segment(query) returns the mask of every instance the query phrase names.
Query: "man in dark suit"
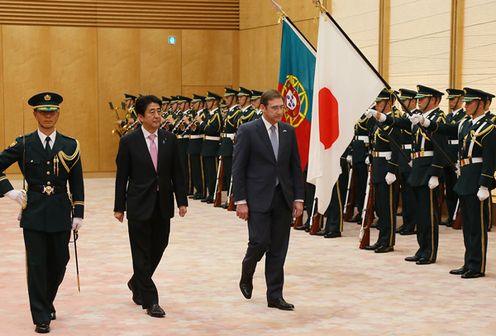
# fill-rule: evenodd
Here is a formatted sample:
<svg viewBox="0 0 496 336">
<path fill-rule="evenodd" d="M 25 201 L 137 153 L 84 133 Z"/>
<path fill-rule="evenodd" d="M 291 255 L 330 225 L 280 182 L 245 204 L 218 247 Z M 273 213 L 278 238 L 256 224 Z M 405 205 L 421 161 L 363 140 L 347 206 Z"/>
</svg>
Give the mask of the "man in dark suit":
<svg viewBox="0 0 496 336">
<path fill-rule="evenodd" d="M 124 218 L 124 212 L 127 211 L 129 234 L 133 263 L 134 273 L 127 285 L 133 293 L 133 301 L 147 310 L 147 314 L 153 317 L 162 317 L 166 314 L 159 304 L 157 289 L 152 279 L 154 273 L 168 244 L 170 229 L 170 220 L 174 215 L 174 194 L 179 208 L 179 214 L 182 218 L 187 213 L 187 201 L 183 169 L 179 157 L 177 141 L 174 134 L 159 128 L 161 119 L 160 114 L 160 99 L 154 96 L 142 96 L 137 100 L 135 108 L 140 122 L 142 126 L 121 139 L 116 160 L 117 168 L 116 178 L 114 215 L 116 219 L 122 222 Z"/>
<path fill-rule="evenodd" d="M 75 232 L 81 228 L 84 209 L 84 189 L 79 142 L 58 132 L 55 128 L 59 115 L 59 105 L 63 99 L 59 94 L 51 92 L 44 92 L 31 97 L 28 102 L 34 109 L 34 115 L 38 123 L 38 130 L 18 138 L 6 149 L 0 153 L 0 193 L 22 205 L 23 210 L 20 216 L 20 225 L 23 229 L 23 233 L 26 251 L 27 281 L 32 319 L 36 326 L 35 331 L 39 333 L 50 333 L 50 321 L 57 319 L 53 303 L 59 287 L 64 277 L 67 264 L 69 260 L 69 250 L 68 245 L 72 228 Z M 10 166 L 17 162 L 28 185 L 27 190 L 15 190 L 3 172 Z M 68 183 L 72 202 L 67 190 Z"/>
<path fill-rule="evenodd" d="M 280 122 L 284 111 L 283 98 L 277 90 L 268 90 L 261 96 L 262 118 L 242 125 L 238 130 L 234 147 L 233 164 L 233 185 L 237 216 L 248 221 L 249 243 L 242 265 L 242 273 L 239 285 L 242 293 L 247 299 L 251 298 L 253 287 L 252 280 L 257 263 L 266 254 L 265 274 L 267 286 L 267 296 L 268 306 L 284 310 L 293 310 L 294 306 L 286 302 L 283 297 L 284 272 L 283 268 L 288 248 L 290 228 L 292 219 L 302 215 L 303 207 L 304 189 L 296 136 L 294 130 L 290 125 Z"/>
</svg>

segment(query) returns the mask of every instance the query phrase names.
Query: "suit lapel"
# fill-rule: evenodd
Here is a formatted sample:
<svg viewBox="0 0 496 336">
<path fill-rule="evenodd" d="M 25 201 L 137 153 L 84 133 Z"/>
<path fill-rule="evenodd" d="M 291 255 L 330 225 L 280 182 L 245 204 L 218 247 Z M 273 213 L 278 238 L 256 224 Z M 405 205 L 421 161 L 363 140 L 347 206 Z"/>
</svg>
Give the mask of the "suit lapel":
<svg viewBox="0 0 496 336">
<path fill-rule="evenodd" d="M 159 170 L 161 166 L 161 162 L 163 162 L 165 153 L 165 148 L 167 141 L 165 133 L 163 132 L 159 129 L 158 132 L 158 156 L 157 171 Z"/>
<path fill-rule="evenodd" d="M 271 142 L 266 128 L 264 123 L 262 119 L 261 118 L 257 120 L 257 130 L 260 136 L 262 141 L 265 145 L 268 151 L 269 151 L 269 155 L 273 158 L 274 162 L 276 162 L 276 159 L 274 155 Z"/>
</svg>

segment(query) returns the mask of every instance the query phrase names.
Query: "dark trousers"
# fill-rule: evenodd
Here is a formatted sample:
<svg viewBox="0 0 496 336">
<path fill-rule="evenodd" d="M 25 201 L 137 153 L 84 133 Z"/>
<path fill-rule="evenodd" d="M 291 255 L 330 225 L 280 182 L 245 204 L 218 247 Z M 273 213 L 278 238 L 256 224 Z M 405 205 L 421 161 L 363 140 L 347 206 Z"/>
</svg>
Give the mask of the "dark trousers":
<svg viewBox="0 0 496 336">
<path fill-rule="evenodd" d="M 402 214 L 403 224 L 402 226 L 404 231 L 414 231 L 416 226 L 415 217 L 416 207 L 414 202 L 415 198 L 413 194 L 413 190 L 408 181 L 409 176 L 410 172 L 401 172 L 400 177 L 400 186 L 402 201 Z"/>
<path fill-rule="evenodd" d="M 199 154 L 190 154 L 191 176 L 192 184 L 194 188 L 195 194 L 202 195 L 203 195 L 204 191 L 203 186 L 203 175 L 201 158 Z"/>
<path fill-rule="evenodd" d="M 61 284 L 65 274 L 67 264 L 70 258 L 68 245 L 70 237 L 71 231 L 67 231 L 52 233 L 35 231 L 24 229 L 23 232 L 26 251 L 27 263 L 27 279 L 31 313 L 34 324 L 50 321 L 50 314 L 54 310 L 53 303 L 57 293 L 59 285 Z"/>
<path fill-rule="evenodd" d="M 357 207 L 359 216 L 361 216 L 365 200 L 366 187 L 367 183 L 368 171 L 368 166 L 363 162 L 353 164 L 353 169 L 355 170 L 356 174 L 355 193 L 356 195 L 355 200 L 356 198 L 355 206 Z"/>
<path fill-rule="evenodd" d="M 284 271 L 283 269 L 288 249 L 291 221 L 292 223 L 292 211 L 285 201 L 284 196 L 280 188 L 276 187 L 273 199 L 270 207 L 267 212 L 261 212 L 249 211 L 248 225 L 249 239 L 247 251 L 242 263 L 242 281 L 247 281 L 251 282 L 258 260 L 259 262 L 265 253 L 265 275 L 267 287 L 267 300 L 271 301 L 283 297 Z"/>
<path fill-rule="evenodd" d="M 223 181 L 223 190 L 229 192 L 230 184 L 231 184 L 232 164 L 232 156 L 222 156 L 223 168 L 223 174 L 224 172 Z"/>
<path fill-rule="evenodd" d="M 456 174 L 451 167 L 444 168 L 445 180 L 445 188 L 446 200 L 448 212 L 448 223 L 452 223 L 458 199 L 458 195 L 454 192 L 453 188 L 457 181 L 457 177 Z"/>
<path fill-rule="evenodd" d="M 375 201 L 375 210 L 378 216 L 378 222 L 379 234 L 377 242 L 378 246 L 394 246 L 395 244 L 396 218 L 395 209 L 396 209 L 395 202 L 395 198 L 393 194 L 394 186 L 393 184 L 389 185 L 384 182 L 382 183 L 374 183 Z"/>
<path fill-rule="evenodd" d="M 134 273 L 131 279 L 134 288 L 138 290 L 141 296 L 143 309 L 159 303 L 157 289 L 152 279 L 154 273 L 168 244 L 170 229 L 170 218 L 165 219 L 160 216 L 159 208 L 156 203 L 152 217 L 148 220 L 144 221 L 128 221 L 128 227 L 131 249 Z"/>
<path fill-rule="evenodd" d="M 205 193 L 208 198 L 213 199 L 214 197 L 216 180 L 217 176 L 216 177 L 217 171 L 217 160 L 215 156 L 207 156 L 203 158 L 205 178 L 206 192 L 207 193 Z"/>
<path fill-rule="evenodd" d="M 305 182 L 304 186 L 305 186 L 305 190 L 304 207 L 306 210 L 308 216 L 307 219 L 306 223 L 304 225 L 309 227 L 311 224 L 313 214 L 312 211 L 315 199 L 315 185 Z M 306 175 L 305 177 L 305 181 L 306 181 Z"/>
<path fill-rule="evenodd" d="M 464 266 L 474 272 L 485 273 L 487 246 L 487 233 L 489 222 L 489 198 L 482 202 L 481 202 L 476 195 L 469 195 L 465 196 L 460 196 L 460 202 L 463 225 L 463 232 L 465 251 Z"/>
<path fill-rule="evenodd" d="M 413 187 L 417 215 L 416 219 L 417 227 L 417 239 L 419 246 L 419 250 L 414 254 L 418 257 L 426 259 L 432 262 L 436 262 L 439 236 L 439 219 L 440 217 L 438 203 L 438 199 L 439 187 L 432 190 L 427 186 L 421 186 L 419 187 Z"/>
<path fill-rule="evenodd" d="M 343 232 L 343 216 L 344 204 L 346 196 L 348 178 L 349 174 L 348 170 L 346 170 L 340 174 L 338 180 L 333 187 L 331 201 L 327 209 L 325 214 L 327 218 L 325 226 L 325 233 L 336 232 Z"/>
</svg>

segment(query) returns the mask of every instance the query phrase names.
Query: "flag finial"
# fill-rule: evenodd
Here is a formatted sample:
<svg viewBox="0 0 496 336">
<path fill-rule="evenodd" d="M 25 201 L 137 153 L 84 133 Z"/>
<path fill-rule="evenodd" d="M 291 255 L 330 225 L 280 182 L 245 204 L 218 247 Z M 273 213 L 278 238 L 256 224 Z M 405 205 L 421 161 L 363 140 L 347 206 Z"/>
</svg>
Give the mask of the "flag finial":
<svg viewBox="0 0 496 336">
<path fill-rule="evenodd" d="M 312 0 L 312 1 L 316 7 L 318 7 L 321 13 L 326 13 L 328 12 L 326 7 L 323 4 L 321 0 Z"/>
<path fill-rule="evenodd" d="M 284 17 L 287 17 L 287 15 L 282 8 L 280 4 L 278 4 L 275 0 L 271 0 L 271 1 L 277 12 L 279 16 L 278 21 L 279 25 L 281 23 Z"/>
</svg>

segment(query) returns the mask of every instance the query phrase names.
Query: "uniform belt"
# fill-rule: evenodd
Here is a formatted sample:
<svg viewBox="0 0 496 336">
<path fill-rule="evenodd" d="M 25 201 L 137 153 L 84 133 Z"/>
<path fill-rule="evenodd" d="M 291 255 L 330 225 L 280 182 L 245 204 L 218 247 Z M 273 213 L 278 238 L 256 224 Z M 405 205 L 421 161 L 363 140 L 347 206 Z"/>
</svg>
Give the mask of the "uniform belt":
<svg viewBox="0 0 496 336">
<path fill-rule="evenodd" d="M 412 152 L 411 154 L 411 158 L 414 159 L 420 158 L 423 157 L 432 157 L 434 156 L 434 152 L 432 151 L 420 151 L 418 152 Z"/>
<path fill-rule="evenodd" d="M 400 147 L 402 147 L 402 149 L 406 150 L 410 150 L 412 149 L 412 145 L 410 144 L 404 144 Z"/>
<path fill-rule="evenodd" d="M 457 139 L 455 140 L 448 140 L 448 144 L 451 145 L 457 145 L 459 144 L 459 140 Z"/>
<path fill-rule="evenodd" d="M 474 157 L 472 158 L 468 157 L 470 158 L 461 159 L 460 162 L 460 167 L 462 167 L 470 164 L 481 163 L 483 162 L 483 158 L 481 157 Z"/>
<path fill-rule="evenodd" d="M 218 136 L 209 136 L 205 135 L 204 139 L 207 140 L 215 141 L 219 141 L 220 139 L 220 137 Z"/>
<path fill-rule="evenodd" d="M 235 133 L 222 133 L 222 137 L 224 138 L 228 138 L 232 140 L 234 140 L 235 136 Z"/>
<path fill-rule="evenodd" d="M 203 138 L 203 135 L 190 135 L 189 138 L 192 139 L 199 139 Z"/>
<path fill-rule="evenodd" d="M 363 142 L 368 144 L 369 142 L 369 137 L 364 135 L 357 135 L 359 136 L 355 136 L 354 139 L 356 140 L 363 141 Z"/>
<path fill-rule="evenodd" d="M 56 194 L 67 193 L 67 188 L 65 187 L 57 186 L 53 186 L 47 185 L 49 186 L 39 185 L 29 185 L 28 187 L 28 191 L 31 191 L 40 193 L 45 194 L 49 196 Z"/>
<path fill-rule="evenodd" d="M 176 135 L 177 139 L 182 139 L 185 137 L 182 135 L 177 135 L 177 137 Z"/>
<path fill-rule="evenodd" d="M 390 151 L 373 151 L 372 154 L 373 157 L 377 157 L 386 158 L 388 160 L 390 160 L 392 155 L 392 152 Z"/>
</svg>

